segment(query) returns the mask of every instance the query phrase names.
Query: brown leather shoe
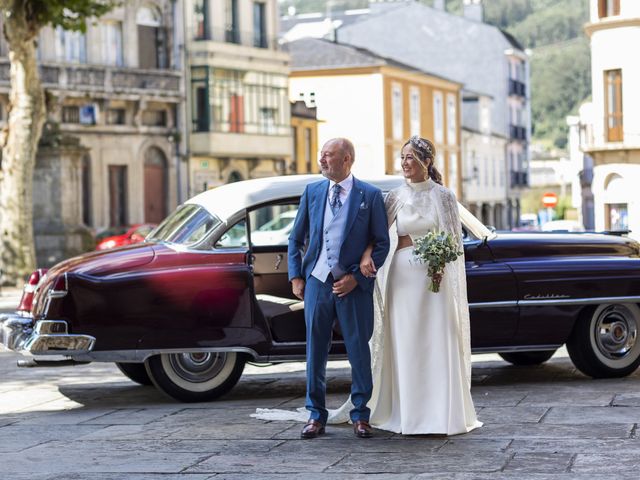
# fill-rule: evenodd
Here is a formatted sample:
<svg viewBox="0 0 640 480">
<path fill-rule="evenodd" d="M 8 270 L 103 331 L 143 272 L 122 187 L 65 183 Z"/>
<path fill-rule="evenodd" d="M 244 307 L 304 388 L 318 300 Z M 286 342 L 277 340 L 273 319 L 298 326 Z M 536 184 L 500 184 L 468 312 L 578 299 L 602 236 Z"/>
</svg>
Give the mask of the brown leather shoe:
<svg viewBox="0 0 640 480">
<path fill-rule="evenodd" d="M 315 438 L 320 435 L 325 433 L 325 428 L 323 424 L 316 420 L 310 419 L 303 428 L 301 434 L 301 439 L 308 439 Z"/>
<path fill-rule="evenodd" d="M 371 426 L 368 421 L 360 420 L 356 420 L 353 424 L 354 433 L 357 437 L 362 438 L 371 438 L 373 435 Z"/>
</svg>

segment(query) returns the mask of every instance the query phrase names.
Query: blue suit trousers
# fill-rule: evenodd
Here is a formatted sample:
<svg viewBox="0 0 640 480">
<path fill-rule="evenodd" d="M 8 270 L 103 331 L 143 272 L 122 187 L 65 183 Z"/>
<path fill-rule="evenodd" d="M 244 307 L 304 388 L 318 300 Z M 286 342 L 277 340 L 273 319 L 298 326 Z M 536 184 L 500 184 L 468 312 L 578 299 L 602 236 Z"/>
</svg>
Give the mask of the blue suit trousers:
<svg viewBox="0 0 640 480">
<path fill-rule="evenodd" d="M 351 421 L 362 420 L 369 421 L 370 409 L 366 406 L 372 395 L 371 357 L 368 343 L 373 333 L 373 295 L 357 286 L 353 291 L 341 298 L 332 292 L 333 280 L 331 274 L 327 281 L 323 282 L 312 276 L 308 277 L 304 292 L 307 351 L 307 386 L 306 407 L 310 412 L 310 417 L 326 425 L 328 413 L 325 405 L 326 383 L 326 366 L 332 338 L 332 328 L 336 317 L 341 328 L 352 372 L 351 400 L 354 406 L 350 413 Z"/>
</svg>

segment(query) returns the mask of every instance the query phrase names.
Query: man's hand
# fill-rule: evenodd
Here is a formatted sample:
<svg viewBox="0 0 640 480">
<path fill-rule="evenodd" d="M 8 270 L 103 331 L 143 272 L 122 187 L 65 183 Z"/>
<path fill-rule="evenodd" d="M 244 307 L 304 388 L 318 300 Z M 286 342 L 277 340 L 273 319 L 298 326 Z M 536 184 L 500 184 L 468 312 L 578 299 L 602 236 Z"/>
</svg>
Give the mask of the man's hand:
<svg viewBox="0 0 640 480">
<path fill-rule="evenodd" d="M 352 274 L 345 274 L 339 281 L 334 282 L 333 287 L 333 293 L 339 297 L 343 297 L 350 293 L 357 285 L 357 281 Z"/>
<path fill-rule="evenodd" d="M 305 282 L 302 278 L 295 278 L 291 280 L 292 287 L 292 291 L 295 296 L 301 300 L 304 300 L 304 296 Z"/>
</svg>

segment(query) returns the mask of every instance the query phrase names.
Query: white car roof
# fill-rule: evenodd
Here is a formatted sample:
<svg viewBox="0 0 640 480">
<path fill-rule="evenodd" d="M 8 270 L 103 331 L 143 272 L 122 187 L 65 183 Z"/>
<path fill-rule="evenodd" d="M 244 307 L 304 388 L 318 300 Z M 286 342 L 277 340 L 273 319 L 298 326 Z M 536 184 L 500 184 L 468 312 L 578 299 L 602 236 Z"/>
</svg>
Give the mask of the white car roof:
<svg viewBox="0 0 640 480">
<path fill-rule="evenodd" d="M 254 179 L 222 185 L 199 194 L 184 203 L 200 205 L 225 223 L 237 213 L 249 207 L 265 203 L 302 195 L 307 184 L 323 179 L 322 175 L 288 175 L 284 176 Z M 459 211 L 463 224 L 478 238 L 495 236 L 484 225 L 462 206 L 458 203 Z M 385 175 L 377 178 L 366 178 L 362 180 L 372 184 L 384 191 L 388 191 L 401 185 L 405 180 L 400 176 Z"/>
<path fill-rule="evenodd" d="M 225 222 L 236 213 L 248 207 L 290 197 L 296 197 L 301 196 L 307 184 L 323 179 L 322 175 L 290 175 L 286 176 L 261 178 L 227 184 L 202 192 L 184 203 L 200 205 Z M 405 180 L 400 176 L 385 176 L 371 179 L 363 179 L 385 191 L 392 189 L 402 184 Z"/>
</svg>

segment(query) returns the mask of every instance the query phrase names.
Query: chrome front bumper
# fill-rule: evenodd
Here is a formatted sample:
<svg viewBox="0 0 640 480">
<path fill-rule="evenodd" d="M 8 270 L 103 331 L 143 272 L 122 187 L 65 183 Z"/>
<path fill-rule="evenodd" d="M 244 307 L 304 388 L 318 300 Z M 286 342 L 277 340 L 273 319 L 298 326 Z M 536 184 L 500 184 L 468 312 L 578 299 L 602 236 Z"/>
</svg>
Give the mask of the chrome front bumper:
<svg viewBox="0 0 640 480">
<path fill-rule="evenodd" d="M 69 335 L 67 322 L 62 320 L 39 320 L 33 323 L 33 319 L 14 314 L 1 314 L 0 319 L 0 345 L 7 349 L 27 355 L 73 355 L 86 354 L 94 348 L 95 338 L 88 335 Z"/>
</svg>

